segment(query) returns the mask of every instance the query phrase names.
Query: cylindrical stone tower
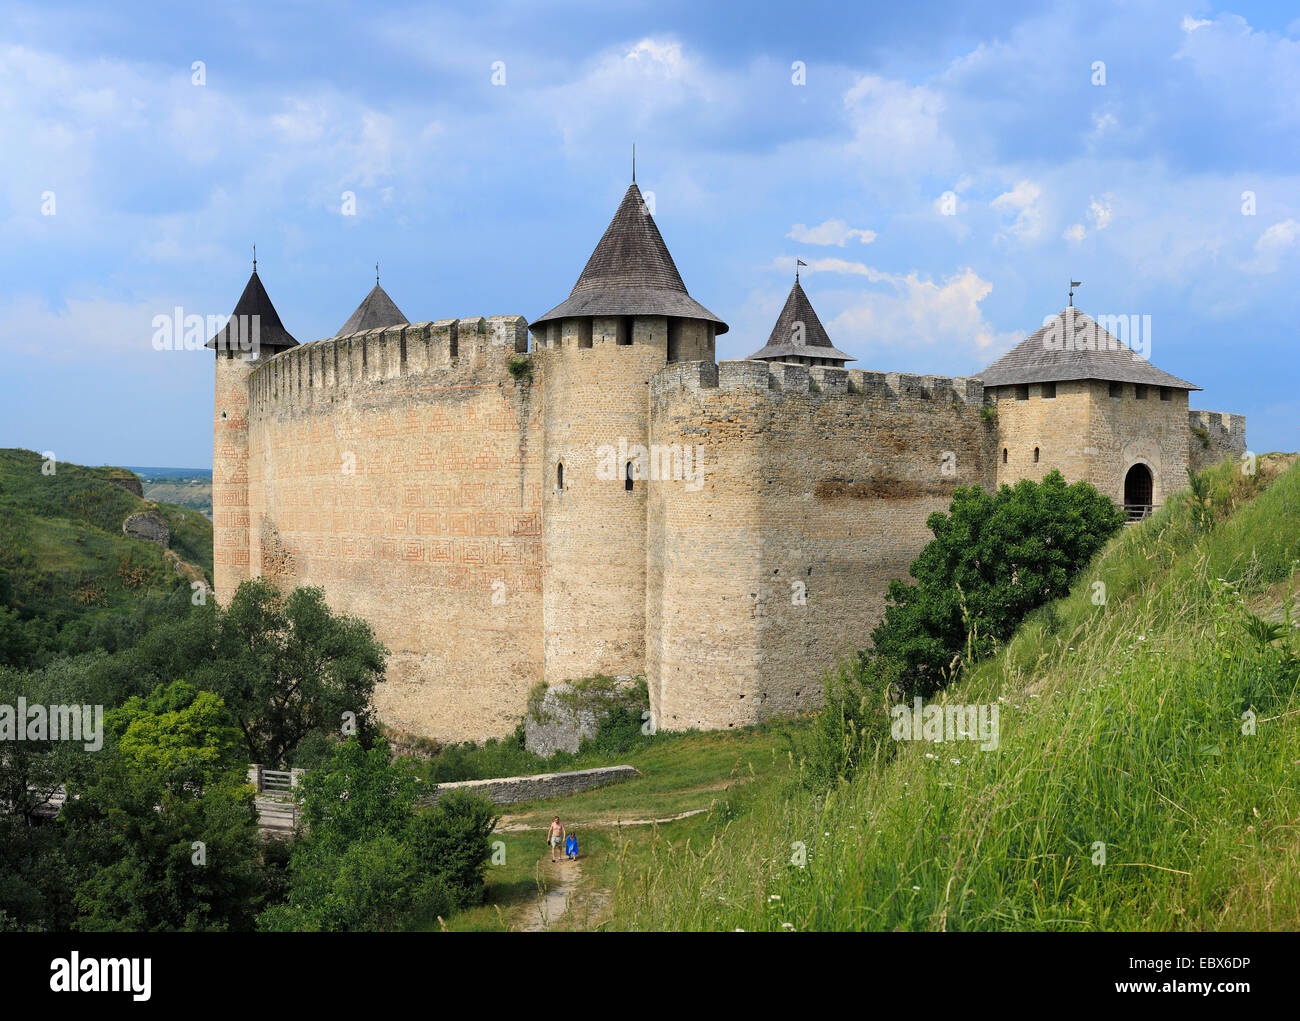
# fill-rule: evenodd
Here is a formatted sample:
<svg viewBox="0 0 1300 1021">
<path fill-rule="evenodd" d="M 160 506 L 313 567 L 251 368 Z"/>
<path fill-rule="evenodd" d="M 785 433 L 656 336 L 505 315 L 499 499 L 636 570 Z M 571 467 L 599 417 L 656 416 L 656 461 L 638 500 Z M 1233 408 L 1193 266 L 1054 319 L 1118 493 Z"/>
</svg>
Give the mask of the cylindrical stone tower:
<svg viewBox="0 0 1300 1021">
<path fill-rule="evenodd" d="M 249 462 L 248 431 L 249 397 L 248 376 L 261 361 L 298 344 L 283 325 L 259 278 L 254 261 L 254 270 L 231 316 L 230 321 L 204 345 L 216 352 L 215 376 L 213 474 L 214 581 L 218 602 L 227 603 L 240 583 L 250 577 Z"/>
<path fill-rule="evenodd" d="M 714 361 L 714 336 L 728 326 L 690 297 L 637 186 L 633 182 L 567 300 L 530 325 L 545 398 L 543 429 L 543 618 L 545 681 L 553 684 L 598 673 L 640 675 L 646 670 L 647 546 L 647 495 L 649 485 L 674 484 L 660 478 L 650 450 L 649 379 L 671 361 Z"/>
</svg>

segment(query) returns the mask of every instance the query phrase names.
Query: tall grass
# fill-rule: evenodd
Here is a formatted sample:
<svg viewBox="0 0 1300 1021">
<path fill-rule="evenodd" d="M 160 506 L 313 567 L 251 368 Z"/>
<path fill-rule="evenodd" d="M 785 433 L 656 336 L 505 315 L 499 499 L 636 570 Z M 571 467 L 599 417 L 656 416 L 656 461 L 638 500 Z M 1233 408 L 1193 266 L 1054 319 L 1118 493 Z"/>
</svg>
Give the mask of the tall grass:
<svg viewBox="0 0 1300 1021">
<path fill-rule="evenodd" d="M 1208 517 L 1183 498 L 1112 542 L 1065 599 L 1033 616 L 1001 654 L 975 669 L 944 698 L 962 704 L 997 702 L 1001 745 L 984 752 L 974 743 L 898 742 L 860 766 L 852 781 L 810 792 L 795 785 L 742 790 L 733 796 L 706 845 L 678 846 L 662 833 L 650 856 L 620 873 L 612 924 L 628 929 L 1032 929 L 1036 930 L 1294 928 L 1300 921 L 1300 787 L 1294 772 L 1300 757 L 1300 650 L 1285 584 L 1300 566 L 1300 468 L 1286 470 L 1268 488 L 1225 465 L 1207 475 Z M 1262 626 L 1253 610 L 1281 619 L 1283 628 Z"/>
</svg>

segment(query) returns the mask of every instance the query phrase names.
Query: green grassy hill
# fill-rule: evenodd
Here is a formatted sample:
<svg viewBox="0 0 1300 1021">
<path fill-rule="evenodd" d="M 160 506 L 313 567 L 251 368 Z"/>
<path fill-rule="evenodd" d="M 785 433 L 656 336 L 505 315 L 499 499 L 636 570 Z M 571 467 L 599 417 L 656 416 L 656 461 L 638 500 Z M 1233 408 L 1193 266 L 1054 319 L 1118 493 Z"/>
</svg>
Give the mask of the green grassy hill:
<svg viewBox="0 0 1300 1021">
<path fill-rule="evenodd" d="M 121 524 L 131 513 L 154 509 L 164 518 L 171 532 L 171 551 L 210 581 L 212 573 L 212 524 L 198 511 L 144 500 L 110 480 L 131 475 L 120 468 L 92 468 L 58 462 L 52 475 L 43 473 L 44 457 L 28 450 L 0 449 L 0 606 L 16 611 L 23 620 L 39 619 L 59 628 L 69 620 L 132 608 L 146 598 L 191 585 L 158 545 L 125 536 Z"/>
<path fill-rule="evenodd" d="M 981 664 L 944 696 L 950 704 L 998 704 L 1000 740 L 995 752 L 969 742 L 889 741 L 853 780 L 816 794 L 780 774 L 728 791 L 723 810 L 633 838 L 611 890 L 605 926 L 628 929 L 780 929 L 1053 930 L 1292 929 L 1300 927 L 1300 644 L 1295 588 L 1300 584 L 1300 470 L 1293 457 L 1274 457 L 1248 478 L 1229 462 L 1206 474 L 1203 494 L 1176 497 L 1152 519 L 1125 530 L 1078 580 L 1070 597 L 1036 612 L 998 656 Z M 806 848 L 804 868 L 792 861 Z"/>
</svg>

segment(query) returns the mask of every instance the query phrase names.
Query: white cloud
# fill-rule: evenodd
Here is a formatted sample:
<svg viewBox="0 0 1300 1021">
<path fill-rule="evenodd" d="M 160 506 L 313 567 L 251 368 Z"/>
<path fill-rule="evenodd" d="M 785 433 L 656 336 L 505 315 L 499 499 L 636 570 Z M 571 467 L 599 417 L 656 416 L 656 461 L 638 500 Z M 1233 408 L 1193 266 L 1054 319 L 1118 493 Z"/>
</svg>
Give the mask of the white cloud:
<svg viewBox="0 0 1300 1021">
<path fill-rule="evenodd" d="M 985 359 L 994 348 L 1007 347 L 1019 339 L 1019 335 L 998 333 L 984 317 L 980 304 L 992 291 L 993 285 L 968 266 L 937 282 L 914 271 L 904 274 L 888 273 L 860 263 L 834 259 L 814 260 L 807 272 L 826 271 L 862 276 L 871 283 L 886 285 L 881 289 L 852 293 L 847 306 L 828 323 L 828 329 L 842 348 L 895 356 L 902 365 L 913 359 L 916 346 L 946 346 L 953 349 L 954 361 L 973 354 Z"/>
<path fill-rule="evenodd" d="M 1286 219 L 1267 228 L 1254 245 L 1255 257 L 1242 265 L 1247 272 L 1262 274 L 1272 273 L 1278 270 L 1281 258 L 1300 242 L 1300 221 L 1293 219 Z"/>
<path fill-rule="evenodd" d="M 69 300 L 60 307 L 53 307 L 40 297 L 21 296 L 12 299 L 0 314 L 0 351 L 10 355 L 59 362 L 102 362 L 120 366 L 127 362 L 136 366 L 155 361 L 161 369 L 163 360 L 198 356 L 197 352 L 158 352 L 152 348 L 153 318 L 159 315 L 174 316 L 173 304 L 161 299 L 130 301 L 97 298 Z M 217 314 L 217 310 L 186 309 L 185 314 Z"/>
<path fill-rule="evenodd" d="M 872 230 L 850 228 L 843 220 L 829 219 L 817 226 L 809 227 L 802 223 L 794 224 L 786 237 L 802 243 L 818 245 L 833 245 L 844 247 L 847 241 L 855 237 L 865 244 L 874 241 L 877 235 Z"/>
<path fill-rule="evenodd" d="M 917 86 L 872 75 L 859 77 L 846 93 L 843 101 L 849 115 L 854 138 L 849 148 L 850 153 L 877 173 L 910 173 L 918 171 L 932 172 L 952 165 L 955 149 L 939 123 L 946 104 L 940 92 L 923 85 Z"/>
<path fill-rule="evenodd" d="M 1080 223 L 1075 223 L 1066 229 L 1062 236 L 1066 240 L 1074 242 L 1081 242 L 1087 235 L 1087 229 Z"/>
<path fill-rule="evenodd" d="M 1033 241 L 1041 237 L 1044 225 L 1044 211 L 1039 201 L 1042 194 L 1041 186 L 1026 179 L 1018 182 L 1013 189 L 998 196 L 990 203 L 993 208 L 1001 212 L 1017 214 L 1015 220 L 1004 228 L 1003 236 L 1010 236 L 1022 241 Z"/>
<path fill-rule="evenodd" d="M 1108 227 L 1113 217 L 1112 196 L 1104 194 L 1100 199 L 1095 197 L 1090 198 L 1089 216 L 1093 223 L 1095 230 L 1100 231 Z"/>
<path fill-rule="evenodd" d="M 1182 18 L 1181 28 L 1184 33 L 1190 33 L 1195 31 L 1199 28 L 1211 25 L 1211 21 L 1207 19 L 1195 19 L 1188 14 Z"/>
</svg>

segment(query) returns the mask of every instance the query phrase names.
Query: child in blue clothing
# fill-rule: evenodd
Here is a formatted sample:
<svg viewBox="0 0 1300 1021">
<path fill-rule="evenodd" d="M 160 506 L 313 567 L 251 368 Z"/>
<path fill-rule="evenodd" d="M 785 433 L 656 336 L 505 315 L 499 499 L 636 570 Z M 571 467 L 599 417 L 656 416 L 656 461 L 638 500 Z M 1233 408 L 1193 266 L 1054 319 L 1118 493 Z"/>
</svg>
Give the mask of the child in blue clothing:
<svg viewBox="0 0 1300 1021">
<path fill-rule="evenodd" d="M 578 856 L 578 844 L 576 834 L 570 831 L 566 836 L 565 849 L 566 859 L 577 860 Z"/>
</svg>

